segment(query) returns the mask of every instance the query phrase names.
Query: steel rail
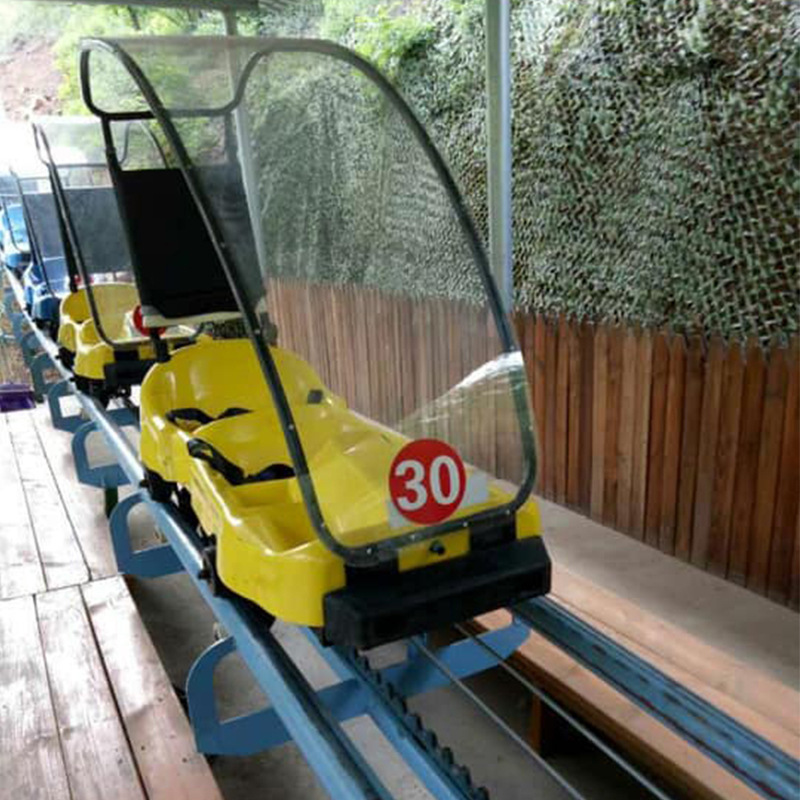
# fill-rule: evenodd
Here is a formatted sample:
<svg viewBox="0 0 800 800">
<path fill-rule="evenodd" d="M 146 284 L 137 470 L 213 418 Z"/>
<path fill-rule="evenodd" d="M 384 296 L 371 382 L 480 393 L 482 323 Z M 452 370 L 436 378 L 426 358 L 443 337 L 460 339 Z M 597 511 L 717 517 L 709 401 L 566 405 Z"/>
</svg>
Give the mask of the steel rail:
<svg viewBox="0 0 800 800">
<path fill-rule="evenodd" d="M 800 795 L 800 762 L 719 709 L 577 617 L 549 598 L 538 598 L 512 609 L 515 616 L 552 642 L 749 787 L 762 797 L 772 800 L 796 800 Z"/>
<path fill-rule="evenodd" d="M 482 649 L 493 656 L 498 666 L 549 707 L 623 770 L 659 800 L 673 800 L 669 796 L 640 770 L 606 742 L 579 719 L 546 692 L 529 680 L 525 675 L 506 660 L 488 644 L 461 624 L 455 626 L 456 630 L 473 641 Z"/>
<path fill-rule="evenodd" d="M 421 638 L 415 637 L 412 641 L 414 647 L 418 649 L 436 668 L 450 680 L 452 684 L 486 715 L 523 750 L 527 757 L 545 771 L 548 776 L 574 800 L 586 800 L 585 796 L 561 775 L 492 709 L 425 645 Z"/>
</svg>

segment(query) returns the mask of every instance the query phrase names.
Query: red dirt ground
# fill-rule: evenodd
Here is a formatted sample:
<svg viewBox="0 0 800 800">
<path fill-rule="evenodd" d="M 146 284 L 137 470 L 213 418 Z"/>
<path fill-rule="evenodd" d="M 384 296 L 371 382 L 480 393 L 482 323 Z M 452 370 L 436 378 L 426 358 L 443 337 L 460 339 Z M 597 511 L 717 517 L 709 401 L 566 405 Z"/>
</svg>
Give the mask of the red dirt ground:
<svg viewBox="0 0 800 800">
<path fill-rule="evenodd" d="M 59 113 L 60 108 L 58 91 L 62 78 L 54 63 L 50 42 L 37 41 L 24 43 L 0 59 L 0 101 L 3 111 L 0 116 L 12 121 L 27 120 L 30 116 Z"/>
</svg>

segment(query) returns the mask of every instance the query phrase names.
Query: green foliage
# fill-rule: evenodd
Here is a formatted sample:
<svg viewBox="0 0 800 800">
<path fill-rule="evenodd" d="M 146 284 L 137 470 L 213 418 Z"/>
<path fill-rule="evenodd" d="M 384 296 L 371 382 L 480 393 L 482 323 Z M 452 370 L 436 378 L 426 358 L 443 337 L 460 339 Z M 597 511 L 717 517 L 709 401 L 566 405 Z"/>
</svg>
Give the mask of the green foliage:
<svg viewBox="0 0 800 800">
<path fill-rule="evenodd" d="M 434 27 L 429 18 L 416 6 L 410 8 L 399 2 L 384 2 L 376 3 L 369 0 L 325 0 L 320 32 L 323 37 L 345 44 L 358 52 L 390 76 L 396 76 L 404 61 L 419 55 L 433 40 Z"/>
<path fill-rule="evenodd" d="M 462 36 L 476 31 L 476 28 L 482 28 L 485 5 L 485 0 L 448 0 L 445 8 L 448 14 L 452 16 L 453 23 L 455 28 Z"/>
<path fill-rule="evenodd" d="M 78 56 L 80 40 L 85 37 L 102 36 L 122 36 L 173 35 L 185 33 L 209 34 L 222 32 L 222 23 L 220 15 L 196 10 L 170 9 L 144 9 L 136 7 L 96 6 L 81 6 L 79 13 L 73 13 L 63 27 L 53 49 L 58 67 L 64 76 L 60 91 L 64 113 L 80 115 L 87 113 L 81 97 L 78 75 Z"/>
<path fill-rule="evenodd" d="M 388 6 L 380 6 L 372 15 L 356 17 L 357 31 L 356 35 L 357 47 L 361 54 L 389 75 L 396 75 L 404 59 L 413 57 L 426 47 L 431 41 L 432 26 L 429 22 L 416 16 L 393 14 Z"/>
<path fill-rule="evenodd" d="M 53 41 L 74 12 L 71 6 L 49 3 L 13 2 L 0 2 L 0 54 L 4 54 L 12 50 L 18 45 L 42 38 Z"/>
</svg>

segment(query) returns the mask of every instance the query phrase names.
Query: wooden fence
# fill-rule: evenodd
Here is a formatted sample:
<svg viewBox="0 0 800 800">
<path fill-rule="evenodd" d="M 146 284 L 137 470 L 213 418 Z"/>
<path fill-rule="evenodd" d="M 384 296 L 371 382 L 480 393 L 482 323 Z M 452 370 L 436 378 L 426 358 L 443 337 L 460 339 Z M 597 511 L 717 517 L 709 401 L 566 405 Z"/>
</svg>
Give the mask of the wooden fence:
<svg viewBox="0 0 800 800">
<path fill-rule="evenodd" d="M 764 351 L 756 344 L 747 347 L 641 330 L 518 314 L 515 321 L 528 372 L 539 437 L 538 492 L 670 554 L 796 608 L 800 597 L 800 516 L 799 343 Z M 278 326 L 280 342 L 311 361 L 329 386 L 360 412 L 389 423 L 413 412 L 419 399 L 438 397 L 493 356 L 489 320 L 472 306 L 440 300 L 413 302 L 372 289 L 280 282 L 270 286 L 271 313 Z M 483 424 L 467 440 L 465 457 L 500 476 L 512 477 L 520 468 L 503 432 L 491 422 L 493 408 L 487 408 Z"/>
<path fill-rule="evenodd" d="M 518 315 L 516 324 L 529 372 L 541 441 L 540 493 L 679 558 L 794 607 L 798 608 L 800 545 L 800 441 L 798 397 L 800 366 L 797 340 L 788 348 L 741 347 L 714 339 L 709 343 L 665 333 Z"/>
</svg>

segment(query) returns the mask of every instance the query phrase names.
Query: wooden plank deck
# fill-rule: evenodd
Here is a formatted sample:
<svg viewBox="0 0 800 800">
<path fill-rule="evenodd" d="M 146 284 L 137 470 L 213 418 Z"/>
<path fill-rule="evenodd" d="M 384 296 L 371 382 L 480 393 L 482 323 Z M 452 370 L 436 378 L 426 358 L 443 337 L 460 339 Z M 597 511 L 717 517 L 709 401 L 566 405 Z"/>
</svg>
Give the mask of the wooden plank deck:
<svg viewBox="0 0 800 800">
<path fill-rule="evenodd" d="M 53 430 L 45 408 L 0 416 L 0 774 L 3 778 L 0 796 L 49 800 L 189 800 L 221 800 L 222 796 L 204 758 L 195 752 L 192 731 L 122 577 L 117 575 L 100 491 L 77 484 L 70 451 L 70 436 Z"/>
</svg>

